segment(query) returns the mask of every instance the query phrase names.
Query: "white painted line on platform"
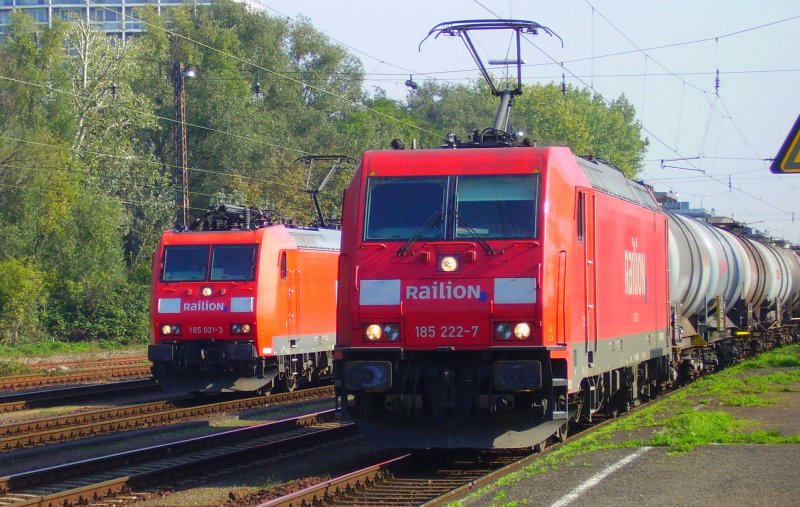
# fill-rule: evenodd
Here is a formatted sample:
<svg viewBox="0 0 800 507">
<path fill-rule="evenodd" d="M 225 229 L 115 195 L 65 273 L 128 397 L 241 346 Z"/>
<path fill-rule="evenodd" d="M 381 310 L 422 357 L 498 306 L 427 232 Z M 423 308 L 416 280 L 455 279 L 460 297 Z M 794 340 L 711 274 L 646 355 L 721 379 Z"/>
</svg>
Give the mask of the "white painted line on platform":
<svg viewBox="0 0 800 507">
<path fill-rule="evenodd" d="M 564 507 L 578 498 L 584 493 L 601 482 L 604 478 L 620 469 L 624 466 L 638 458 L 652 447 L 642 447 L 636 452 L 609 466 L 602 471 L 591 477 L 549 507 Z"/>
</svg>

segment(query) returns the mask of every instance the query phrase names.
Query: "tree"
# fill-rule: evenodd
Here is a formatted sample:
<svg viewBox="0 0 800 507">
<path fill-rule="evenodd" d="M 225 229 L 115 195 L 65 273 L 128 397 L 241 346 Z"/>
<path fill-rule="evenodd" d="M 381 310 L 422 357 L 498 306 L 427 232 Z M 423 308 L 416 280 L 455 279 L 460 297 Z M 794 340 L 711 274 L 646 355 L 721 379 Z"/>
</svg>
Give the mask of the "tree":
<svg viewBox="0 0 800 507">
<path fill-rule="evenodd" d="M 0 262 L 0 344 L 7 345 L 17 345 L 23 337 L 36 336 L 42 334 L 39 325 L 39 312 L 45 303 L 46 295 L 44 288 L 44 275 L 34 265 L 15 259 L 8 259 Z"/>
<path fill-rule="evenodd" d="M 588 91 L 569 87 L 565 97 L 557 84 L 525 86 L 521 95 L 515 98 L 510 117 L 510 131 L 521 131 L 541 145 L 567 145 L 577 154 L 589 154 L 607 159 L 621 168 L 628 176 L 633 177 L 641 170 L 642 161 L 648 142 L 641 137 L 641 128 L 635 120 L 635 110 L 623 95 L 609 103 Z M 428 83 L 419 88 L 409 99 L 409 109 L 415 117 L 442 131 L 453 132 L 463 138 L 475 130 L 492 126 L 499 102 L 482 83 L 471 85 L 452 85 Z"/>
<path fill-rule="evenodd" d="M 317 219 L 307 192 L 308 166 L 293 162 L 304 155 L 345 155 L 356 159 L 367 149 L 386 149 L 394 139 L 426 148 L 437 147 L 449 131 L 463 138 L 492 125 L 498 103 L 482 82 L 459 85 L 425 82 L 403 101 L 391 100 L 379 90 L 370 96 L 362 90 L 364 71 L 359 61 L 343 47 L 328 40 L 304 18 L 292 21 L 249 11 L 243 5 L 222 0 L 209 6 L 176 6 L 160 17 L 152 6 L 136 10 L 148 29 L 146 35 L 123 42 L 105 36 L 78 19 L 42 27 L 18 10 L 0 45 L 0 309 L 11 309 L 0 320 L 0 339 L 37 339 L 48 334 L 59 339 L 142 341 L 147 335 L 147 299 L 151 256 L 163 231 L 175 223 L 174 159 L 174 65 L 194 65 L 199 77 L 185 82 L 191 216 L 221 202 L 274 209 L 303 225 Z M 511 113 L 512 130 L 522 130 L 542 144 L 567 144 L 578 154 L 591 154 L 611 160 L 632 176 L 639 170 L 646 143 L 625 96 L 608 102 L 586 90 L 569 88 L 565 99 L 555 84 L 526 87 Z M 353 168 L 344 167 L 319 195 L 326 218 L 340 215 L 340 197 Z M 35 287 L 31 301 L 20 301 L 10 286 Z M 261 96 L 253 96 L 258 81 Z"/>
<path fill-rule="evenodd" d="M 578 155 L 591 155 L 606 159 L 618 166 L 630 177 L 634 177 L 641 170 L 643 157 L 649 142 L 641 137 L 641 127 L 635 120 L 635 111 L 624 95 L 610 102 L 588 90 L 569 87 L 565 98 L 558 84 L 529 86 L 516 101 L 512 114 L 512 122 L 542 145 L 567 145 Z"/>
</svg>

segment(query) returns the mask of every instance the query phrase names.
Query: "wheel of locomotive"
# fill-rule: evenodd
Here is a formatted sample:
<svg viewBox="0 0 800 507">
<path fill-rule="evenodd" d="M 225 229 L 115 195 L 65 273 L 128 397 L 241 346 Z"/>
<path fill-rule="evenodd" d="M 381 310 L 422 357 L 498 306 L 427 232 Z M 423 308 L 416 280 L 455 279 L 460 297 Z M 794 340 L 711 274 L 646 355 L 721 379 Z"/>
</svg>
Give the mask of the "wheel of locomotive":
<svg viewBox="0 0 800 507">
<path fill-rule="evenodd" d="M 296 357 L 294 362 L 292 356 L 286 355 L 283 360 L 284 370 L 279 376 L 279 385 L 281 389 L 290 392 L 294 391 L 298 386 L 299 380 L 299 376 L 296 369 L 297 359 Z"/>
<path fill-rule="evenodd" d="M 298 375 L 295 373 L 286 373 L 282 379 L 283 386 L 287 392 L 293 392 L 297 388 L 298 384 Z"/>
<path fill-rule="evenodd" d="M 542 398 L 539 404 L 534 404 L 532 408 L 533 417 L 542 419 L 547 415 L 548 401 L 546 398 Z"/>
<path fill-rule="evenodd" d="M 555 437 L 559 442 L 563 443 L 568 437 L 569 422 L 566 422 L 558 429 L 555 435 Z"/>
<path fill-rule="evenodd" d="M 274 387 L 274 379 L 267 384 L 263 386 L 256 391 L 257 396 L 265 396 L 270 395 Z"/>
</svg>

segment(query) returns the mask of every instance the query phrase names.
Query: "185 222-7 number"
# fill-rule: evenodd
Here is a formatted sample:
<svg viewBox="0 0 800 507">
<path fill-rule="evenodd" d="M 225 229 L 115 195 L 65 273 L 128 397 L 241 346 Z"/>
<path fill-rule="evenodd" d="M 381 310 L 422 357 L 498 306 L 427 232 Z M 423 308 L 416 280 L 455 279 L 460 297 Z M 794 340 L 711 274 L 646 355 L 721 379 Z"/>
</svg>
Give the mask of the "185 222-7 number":
<svg viewBox="0 0 800 507">
<path fill-rule="evenodd" d="M 428 325 L 426 326 L 415 326 L 415 333 L 417 338 L 473 338 L 478 335 L 479 325 Z"/>
</svg>

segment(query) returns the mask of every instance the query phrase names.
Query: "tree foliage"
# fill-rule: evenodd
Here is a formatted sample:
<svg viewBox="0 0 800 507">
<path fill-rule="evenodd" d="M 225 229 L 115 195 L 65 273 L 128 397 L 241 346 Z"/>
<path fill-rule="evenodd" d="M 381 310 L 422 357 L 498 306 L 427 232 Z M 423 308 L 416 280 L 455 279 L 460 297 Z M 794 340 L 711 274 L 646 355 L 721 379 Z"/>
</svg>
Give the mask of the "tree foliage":
<svg viewBox="0 0 800 507">
<path fill-rule="evenodd" d="M 195 67 L 198 77 L 184 81 L 190 210 L 194 216 L 221 202 L 275 209 L 303 225 L 317 219 L 307 191 L 315 190 L 331 166 L 317 163 L 311 167 L 296 160 L 307 155 L 343 155 L 357 159 L 363 150 L 387 148 L 394 138 L 421 147 L 437 147 L 449 131 L 463 136 L 492 125 L 497 103 L 483 83 L 456 86 L 433 82 L 423 83 L 403 101 L 389 99 L 379 90 L 369 95 L 363 91 L 364 70 L 358 58 L 325 37 L 306 19 L 288 20 L 248 11 L 243 5 L 224 1 L 211 6 L 175 7 L 161 16 L 150 6 L 135 11 L 147 29 L 145 35 L 125 41 L 107 37 L 80 20 L 57 22 L 46 28 L 17 11 L 0 45 L 0 344 L 44 339 L 146 341 L 150 259 L 162 231 L 175 225 L 175 65 Z M 606 157 L 632 175 L 639 169 L 646 144 L 625 96 L 608 103 L 584 90 L 570 88 L 565 99 L 557 86 L 528 86 L 512 110 L 512 125 L 543 144 L 567 144 L 577 153 Z M 340 215 L 340 196 L 354 168 L 344 164 L 319 195 L 326 219 Z"/>
</svg>

